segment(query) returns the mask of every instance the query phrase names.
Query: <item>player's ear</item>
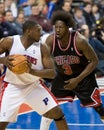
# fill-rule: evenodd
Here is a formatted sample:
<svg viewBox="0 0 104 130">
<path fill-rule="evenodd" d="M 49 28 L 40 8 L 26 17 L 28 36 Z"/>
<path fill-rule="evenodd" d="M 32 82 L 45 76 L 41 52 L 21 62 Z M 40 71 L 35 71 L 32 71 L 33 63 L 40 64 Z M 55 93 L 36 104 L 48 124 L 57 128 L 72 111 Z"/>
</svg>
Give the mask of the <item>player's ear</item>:
<svg viewBox="0 0 104 130">
<path fill-rule="evenodd" d="M 29 35 L 31 31 L 30 29 L 27 29 L 26 32 L 27 35 Z"/>
</svg>

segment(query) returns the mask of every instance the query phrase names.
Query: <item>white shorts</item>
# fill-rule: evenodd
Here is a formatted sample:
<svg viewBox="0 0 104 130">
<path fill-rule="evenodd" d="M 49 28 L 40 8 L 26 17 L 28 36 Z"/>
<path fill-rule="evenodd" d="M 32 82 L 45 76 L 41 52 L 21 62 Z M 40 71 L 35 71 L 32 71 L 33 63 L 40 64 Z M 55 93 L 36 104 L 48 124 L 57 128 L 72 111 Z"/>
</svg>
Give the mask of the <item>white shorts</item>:
<svg viewBox="0 0 104 130">
<path fill-rule="evenodd" d="M 15 122 L 17 119 L 18 112 L 21 104 L 24 103 L 28 104 L 32 109 L 41 115 L 44 114 L 54 107 L 58 105 L 58 104 L 55 97 L 53 95 L 41 81 L 37 82 L 39 83 L 33 83 L 29 85 L 23 86 L 18 86 L 10 84 L 9 83 L 5 90 L 2 98 L 0 114 L 0 122 Z"/>
</svg>

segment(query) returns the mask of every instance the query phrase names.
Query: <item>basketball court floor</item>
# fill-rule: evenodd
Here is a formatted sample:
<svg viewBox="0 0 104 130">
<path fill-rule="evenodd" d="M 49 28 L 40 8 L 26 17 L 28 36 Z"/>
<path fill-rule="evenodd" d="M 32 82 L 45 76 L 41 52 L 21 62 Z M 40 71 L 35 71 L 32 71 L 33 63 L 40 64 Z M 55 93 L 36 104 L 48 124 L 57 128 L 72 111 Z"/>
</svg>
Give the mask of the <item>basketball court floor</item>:
<svg viewBox="0 0 104 130">
<path fill-rule="evenodd" d="M 80 103 L 77 97 L 73 103 L 68 103 L 68 102 L 61 104 L 61 108 L 62 108 L 64 113 L 67 120 L 68 126 L 70 130 L 104 130 L 104 125 L 100 120 L 99 115 L 91 108 L 84 108 L 80 106 Z M 5 130 L 35 130 L 39 130 L 39 128 L 41 117 L 30 108 L 25 104 L 23 104 L 20 109 L 17 123 L 13 123 L 9 124 L 7 129 Z M 97 80 L 98 84 L 99 84 L 101 93 L 101 97 L 104 104 L 104 78 L 101 78 Z M 53 122 L 50 127 L 50 130 L 57 130 L 55 125 L 54 122 Z"/>
</svg>

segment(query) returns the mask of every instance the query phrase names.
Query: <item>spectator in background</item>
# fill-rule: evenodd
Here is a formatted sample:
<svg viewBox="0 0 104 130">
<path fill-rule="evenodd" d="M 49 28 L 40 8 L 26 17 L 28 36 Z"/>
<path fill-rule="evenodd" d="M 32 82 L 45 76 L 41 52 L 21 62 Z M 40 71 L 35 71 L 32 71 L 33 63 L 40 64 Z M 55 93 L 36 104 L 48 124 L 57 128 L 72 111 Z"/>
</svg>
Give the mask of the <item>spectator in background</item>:
<svg viewBox="0 0 104 130">
<path fill-rule="evenodd" d="M 104 0 L 98 0 L 98 2 L 101 14 L 104 16 Z"/>
<path fill-rule="evenodd" d="M 48 9 L 47 18 L 50 19 L 51 19 L 52 13 L 57 10 L 63 10 L 67 12 L 71 12 L 72 14 L 71 9 L 72 0 L 60 0 L 62 1 L 58 0 L 53 0 L 49 2 L 48 5 L 49 8 Z"/>
<path fill-rule="evenodd" d="M 89 27 L 88 29 L 88 25 L 84 24 L 86 25 L 82 25 L 81 28 L 81 33 L 85 36 L 88 41 L 95 51 L 99 59 L 99 63 L 98 63 L 96 71 L 96 75 L 99 77 L 100 76 L 104 76 L 104 46 L 98 39 L 91 37 Z"/>
<path fill-rule="evenodd" d="M 11 26 L 12 31 L 12 35 L 14 35 L 18 34 L 18 30 L 16 30 L 16 26 L 15 19 L 13 16 L 13 14 L 11 10 L 7 10 L 6 12 L 5 10 L 5 20 L 7 24 L 8 22 L 9 26 Z"/>
<path fill-rule="evenodd" d="M 26 4 L 28 0 L 17 0 L 17 4 L 20 5 L 25 5 Z"/>
<path fill-rule="evenodd" d="M 77 24 L 78 29 L 79 28 L 84 24 L 86 24 L 86 21 L 84 15 L 83 17 L 83 12 L 79 7 L 75 7 L 77 8 L 74 8 L 74 12 L 73 15 L 76 22 Z"/>
<path fill-rule="evenodd" d="M 39 5 L 39 9 L 42 15 L 46 16 L 48 11 L 48 6 L 45 0 L 37 0 L 37 2 L 35 2 Z"/>
<path fill-rule="evenodd" d="M 3 15 L 4 14 L 0 13 L 0 39 L 4 37 L 11 36 L 14 34 L 14 28 L 13 30 L 9 23 L 3 20 Z"/>
<path fill-rule="evenodd" d="M 56 8 L 56 10 L 61 10 L 72 13 L 72 7 L 71 9 L 72 2 L 68 0 L 64 0 L 62 4 L 59 8 Z"/>
<path fill-rule="evenodd" d="M 72 2 L 68 0 L 64 0 L 62 6 L 62 10 L 68 12 L 72 13 L 71 12 L 71 8 L 72 10 L 71 6 Z"/>
<path fill-rule="evenodd" d="M 32 5 L 37 1 L 35 0 L 26 0 L 28 1 L 24 0 L 26 1 L 21 3 L 20 2 L 19 7 L 22 7 L 24 11 L 25 15 L 26 18 L 30 16 L 31 14 L 31 5 Z"/>
<path fill-rule="evenodd" d="M 83 0 L 82 4 L 83 2 L 82 6 L 81 4 L 80 6 L 82 10 L 83 8 L 84 3 L 89 3 L 93 5 L 93 4 L 97 4 L 97 5 L 99 9 L 99 11 L 103 17 L 104 15 L 104 0 Z"/>
<path fill-rule="evenodd" d="M 5 6 L 4 2 L 0 2 L 0 14 L 1 12 L 4 16 L 5 9 Z"/>
<path fill-rule="evenodd" d="M 96 21 L 100 19 L 102 16 L 100 12 L 100 8 L 99 8 L 98 4 L 94 3 L 92 5 L 92 13 L 95 18 Z"/>
<path fill-rule="evenodd" d="M 92 0 L 83 0 L 84 4 L 86 2 L 92 3 Z"/>
<path fill-rule="evenodd" d="M 59 7 L 58 0 L 50 0 L 52 1 L 48 2 L 48 6 L 47 19 L 51 19 L 52 13 L 54 12 L 57 7 L 57 4 Z"/>
<path fill-rule="evenodd" d="M 52 32 L 52 26 L 50 20 L 49 20 L 44 16 L 42 15 L 39 9 L 39 5 L 38 4 L 34 4 L 31 6 L 31 10 L 32 14 L 28 17 L 28 19 L 33 20 L 35 20 L 42 26 L 44 33 L 48 33 Z"/>
<path fill-rule="evenodd" d="M 102 17 L 98 20 L 100 21 L 97 21 L 97 25 L 96 26 L 92 31 L 92 36 L 96 37 L 97 39 L 103 43 L 104 46 L 104 17 Z"/>
<path fill-rule="evenodd" d="M 12 11 L 13 17 L 17 17 L 17 13 L 18 11 L 16 2 L 13 0 L 4 0 L 5 6 L 5 11 L 10 10 Z"/>
<path fill-rule="evenodd" d="M 24 13 L 20 12 L 18 14 L 15 22 L 16 26 L 15 26 L 18 34 L 22 35 L 23 33 L 22 27 L 24 22 L 25 22 L 25 17 Z"/>
<path fill-rule="evenodd" d="M 86 24 L 87 24 L 89 28 L 94 28 L 96 26 L 96 22 L 95 18 L 92 13 L 91 10 L 92 12 L 92 4 L 90 3 L 86 3 L 88 2 L 84 3 L 83 12 L 84 18 L 85 16 Z"/>
</svg>

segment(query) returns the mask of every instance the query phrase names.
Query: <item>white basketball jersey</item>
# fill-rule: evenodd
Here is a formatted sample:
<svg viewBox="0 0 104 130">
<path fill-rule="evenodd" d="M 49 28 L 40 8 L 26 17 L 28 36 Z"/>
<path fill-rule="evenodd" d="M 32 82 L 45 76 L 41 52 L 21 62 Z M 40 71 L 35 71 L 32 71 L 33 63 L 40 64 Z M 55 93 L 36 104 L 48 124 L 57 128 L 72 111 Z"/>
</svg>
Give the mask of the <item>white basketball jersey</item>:
<svg viewBox="0 0 104 130">
<path fill-rule="evenodd" d="M 42 59 L 41 52 L 40 44 L 41 44 L 40 42 L 36 43 L 34 43 L 29 47 L 26 49 L 24 47 L 22 43 L 21 42 L 20 37 L 19 35 L 15 35 L 14 37 L 13 35 L 13 44 L 11 49 L 9 55 L 16 54 L 21 54 L 26 55 L 32 64 L 32 69 L 40 70 L 43 69 Z M 15 74 L 11 71 L 8 69 L 7 69 L 5 78 L 3 79 L 7 82 L 9 82 L 13 84 L 22 85 L 26 85 L 34 82 L 41 78 L 42 77 L 35 76 L 28 73 L 19 74 Z"/>
</svg>

